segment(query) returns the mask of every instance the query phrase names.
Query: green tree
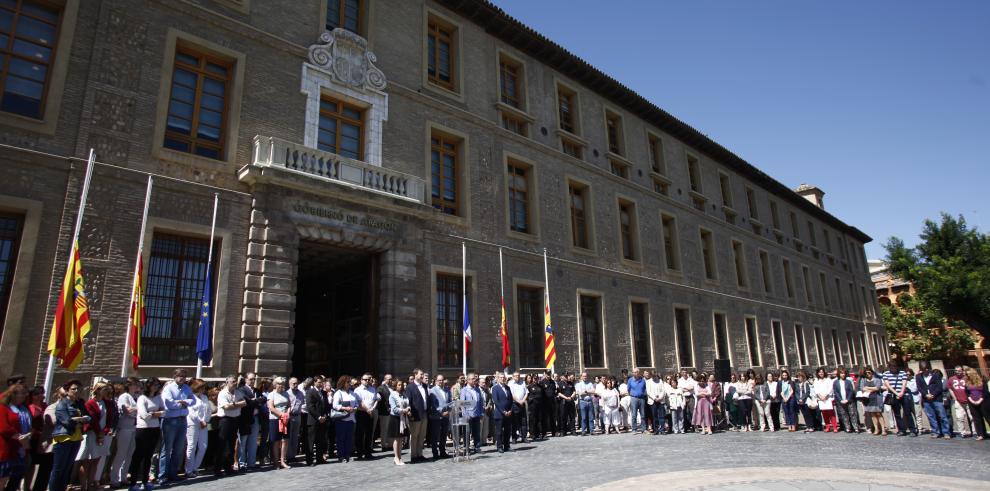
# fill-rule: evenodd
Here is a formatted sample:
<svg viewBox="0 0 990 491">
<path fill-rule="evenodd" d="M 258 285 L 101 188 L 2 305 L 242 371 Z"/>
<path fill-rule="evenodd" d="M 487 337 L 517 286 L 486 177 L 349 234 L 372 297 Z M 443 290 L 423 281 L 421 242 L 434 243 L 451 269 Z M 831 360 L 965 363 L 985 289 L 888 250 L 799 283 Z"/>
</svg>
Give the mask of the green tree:
<svg viewBox="0 0 990 491">
<path fill-rule="evenodd" d="M 894 346 L 893 351 L 902 355 L 908 355 L 914 359 L 951 359 L 961 355 L 973 346 L 975 338 L 964 323 L 947 321 L 938 309 L 926 305 L 919 299 L 907 294 L 902 294 L 897 297 L 897 305 L 881 305 L 881 311 L 890 341 Z"/>
<path fill-rule="evenodd" d="M 921 307 L 934 309 L 950 321 L 964 323 L 985 337 L 990 338 L 990 236 L 967 226 L 965 219 L 961 216 L 955 218 L 943 212 L 940 223 L 926 219 L 920 236 L 921 241 L 915 248 L 907 248 L 901 239 L 892 236 L 885 245 L 891 273 L 914 284 Z"/>
</svg>

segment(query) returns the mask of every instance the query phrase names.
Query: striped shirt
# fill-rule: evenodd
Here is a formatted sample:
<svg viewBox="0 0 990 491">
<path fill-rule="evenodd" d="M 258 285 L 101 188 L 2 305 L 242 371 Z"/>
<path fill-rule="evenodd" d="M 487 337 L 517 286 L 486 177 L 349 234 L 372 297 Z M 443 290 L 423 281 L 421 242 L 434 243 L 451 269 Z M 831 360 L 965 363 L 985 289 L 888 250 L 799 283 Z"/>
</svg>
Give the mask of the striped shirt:
<svg viewBox="0 0 990 491">
<path fill-rule="evenodd" d="M 907 379 L 907 375 L 905 371 L 892 372 L 888 370 L 881 375 L 883 379 L 894 391 L 899 392 L 904 386 Z"/>
</svg>

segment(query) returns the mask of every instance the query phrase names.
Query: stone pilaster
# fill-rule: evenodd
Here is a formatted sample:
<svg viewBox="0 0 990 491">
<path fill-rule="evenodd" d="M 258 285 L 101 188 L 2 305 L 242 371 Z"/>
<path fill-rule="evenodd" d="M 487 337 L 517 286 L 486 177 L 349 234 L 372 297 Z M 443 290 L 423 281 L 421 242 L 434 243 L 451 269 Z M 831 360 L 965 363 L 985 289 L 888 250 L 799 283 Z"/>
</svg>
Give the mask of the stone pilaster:
<svg viewBox="0 0 990 491">
<path fill-rule="evenodd" d="M 250 226 L 245 273 L 245 283 L 239 363 L 240 372 L 252 371 L 269 374 L 274 373 L 286 374 L 290 371 L 293 345 L 295 294 L 295 269 L 298 253 L 298 236 L 285 220 L 271 220 L 262 198 L 256 198 L 251 213 Z"/>
<path fill-rule="evenodd" d="M 429 316 L 429 312 L 419 312 L 417 306 L 421 304 L 420 294 L 416 289 L 417 267 L 417 254 L 411 251 L 399 249 L 392 249 L 379 255 L 380 267 L 378 350 L 378 368 L 384 372 L 404 373 L 417 366 L 429 364 L 416 358 L 420 350 L 420 343 L 430 343 L 430 336 L 423 336 L 417 324 L 419 314 Z"/>
</svg>

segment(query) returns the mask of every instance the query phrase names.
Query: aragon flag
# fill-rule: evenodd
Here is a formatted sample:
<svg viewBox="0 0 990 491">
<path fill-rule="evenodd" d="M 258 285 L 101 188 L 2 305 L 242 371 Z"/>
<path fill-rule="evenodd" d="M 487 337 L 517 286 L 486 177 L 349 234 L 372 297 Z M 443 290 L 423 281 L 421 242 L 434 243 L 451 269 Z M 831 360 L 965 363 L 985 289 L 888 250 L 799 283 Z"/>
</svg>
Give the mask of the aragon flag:
<svg viewBox="0 0 990 491">
<path fill-rule="evenodd" d="M 135 279 L 133 300 L 129 322 L 130 336 L 130 344 L 129 348 L 131 356 L 132 368 L 138 369 L 140 361 L 140 339 L 142 330 L 146 320 L 144 296 L 143 259 L 138 256 L 137 274 Z"/>
<path fill-rule="evenodd" d="M 82 266 L 78 246 L 78 240 L 72 244 L 72 260 L 67 269 L 62 286 L 60 299 L 57 305 L 56 313 L 48 345 L 48 352 L 57 359 L 60 366 L 73 372 L 83 359 L 83 340 L 89 332 L 91 327 L 88 309 L 88 304 L 85 292 Z"/>
</svg>

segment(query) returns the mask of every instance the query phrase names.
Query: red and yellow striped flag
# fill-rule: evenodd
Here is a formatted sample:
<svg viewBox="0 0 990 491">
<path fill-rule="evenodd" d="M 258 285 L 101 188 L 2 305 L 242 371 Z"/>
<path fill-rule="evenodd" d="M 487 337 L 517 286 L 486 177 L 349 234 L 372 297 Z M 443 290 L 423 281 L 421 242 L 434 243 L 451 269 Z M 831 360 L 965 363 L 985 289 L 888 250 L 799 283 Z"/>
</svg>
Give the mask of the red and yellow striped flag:
<svg viewBox="0 0 990 491">
<path fill-rule="evenodd" d="M 48 345 L 48 352 L 58 359 L 59 365 L 73 372 L 81 362 L 84 354 L 83 345 L 83 340 L 91 328 L 88 309 L 88 305 L 85 293 L 82 266 L 78 248 L 78 242 L 73 242 L 72 260 L 67 269 L 63 283 L 51 334 Z"/>
<path fill-rule="evenodd" d="M 506 310 L 504 303 L 504 297 L 500 299 L 501 307 L 501 317 L 500 334 L 502 346 L 502 363 L 503 369 L 511 365 L 510 357 L 510 350 L 508 338 Z"/>
<path fill-rule="evenodd" d="M 551 321 L 551 317 L 549 303 L 549 296 L 547 292 L 545 296 L 545 356 L 546 368 L 552 369 L 556 359 L 554 335 Z"/>
<path fill-rule="evenodd" d="M 139 255 L 138 259 L 137 272 L 135 280 L 133 302 L 131 308 L 129 327 L 130 331 L 130 350 L 132 365 L 132 369 L 138 369 L 140 360 L 140 335 L 146 320 L 145 313 L 144 293 L 143 284 L 143 260 Z"/>
</svg>

